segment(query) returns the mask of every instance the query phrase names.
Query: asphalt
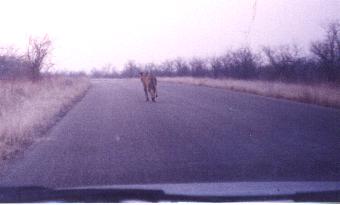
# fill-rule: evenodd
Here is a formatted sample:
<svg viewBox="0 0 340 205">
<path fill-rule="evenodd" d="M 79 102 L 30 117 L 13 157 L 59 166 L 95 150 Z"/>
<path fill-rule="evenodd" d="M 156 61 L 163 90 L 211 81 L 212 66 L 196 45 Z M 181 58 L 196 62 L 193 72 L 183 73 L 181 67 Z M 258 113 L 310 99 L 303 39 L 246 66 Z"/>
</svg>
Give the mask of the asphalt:
<svg viewBox="0 0 340 205">
<path fill-rule="evenodd" d="M 155 103 L 145 101 L 141 83 L 136 80 L 93 80 L 91 88 L 83 99 L 75 105 L 59 123 L 51 129 L 49 133 L 6 165 L 0 176 L 0 186 L 26 186 L 31 185 L 53 187 L 99 186 L 104 185 L 135 184 L 224 182 L 319 181 L 340 181 L 340 110 L 276 99 L 212 88 L 159 82 L 159 97 Z"/>
</svg>

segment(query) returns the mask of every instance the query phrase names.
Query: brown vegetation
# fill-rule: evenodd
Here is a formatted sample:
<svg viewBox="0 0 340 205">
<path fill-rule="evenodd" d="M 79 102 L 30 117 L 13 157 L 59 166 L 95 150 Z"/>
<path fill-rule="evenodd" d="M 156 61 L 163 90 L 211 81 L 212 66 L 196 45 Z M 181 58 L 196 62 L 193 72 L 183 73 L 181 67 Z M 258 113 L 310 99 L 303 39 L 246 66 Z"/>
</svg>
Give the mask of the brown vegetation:
<svg viewBox="0 0 340 205">
<path fill-rule="evenodd" d="M 213 87 L 245 92 L 271 97 L 280 98 L 302 102 L 320 105 L 340 108 L 340 89 L 339 85 L 325 84 L 298 84 L 279 82 L 268 81 L 250 80 L 221 79 L 202 78 L 183 77 L 163 77 L 158 79 L 161 81 L 171 82 Z"/>
<path fill-rule="evenodd" d="M 50 127 L 57 121 L 59 115 L 65 112 L 79 97 L 83 96 L 86 91 L 89 87 L 90 83 L 88 79 L 84 77 L 46 76 L 37 82 L 33 82 L 30 80 L 0 80 L 0 161 L 8 158 L 28 145 L 33 143 L 35 139 L 39 137 Z"/>
</svg>

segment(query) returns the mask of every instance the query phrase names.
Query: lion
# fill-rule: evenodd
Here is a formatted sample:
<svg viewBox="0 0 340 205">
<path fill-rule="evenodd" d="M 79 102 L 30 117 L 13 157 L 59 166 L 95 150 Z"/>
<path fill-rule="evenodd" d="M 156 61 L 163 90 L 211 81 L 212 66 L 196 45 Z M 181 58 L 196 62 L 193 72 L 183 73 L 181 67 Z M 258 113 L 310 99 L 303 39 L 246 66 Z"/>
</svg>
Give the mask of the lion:
<svg viewBox="0 0 340 205">
<path fill-rule="evenodd" d="M 146 99 L 146 101 L 149 101 L 149 98 L 148 93 L 149 93 L 153 102 L 156 102 L 156 97 L 158 97 L 157 88 L 157 80 L 155 76 L 149 73 L 145 72 L 141 72 L 139 73 L 141 81 L 143 85 L 145 95 Z"/>
</svg>

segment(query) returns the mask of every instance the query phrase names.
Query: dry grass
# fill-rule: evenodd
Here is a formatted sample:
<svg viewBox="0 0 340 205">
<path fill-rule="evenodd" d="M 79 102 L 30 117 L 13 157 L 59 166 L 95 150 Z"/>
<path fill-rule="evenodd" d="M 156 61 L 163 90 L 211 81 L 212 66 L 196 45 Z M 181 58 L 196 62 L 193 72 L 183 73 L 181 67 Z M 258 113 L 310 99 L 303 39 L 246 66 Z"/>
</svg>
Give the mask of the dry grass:
<svg viewBox="0 0 340 205">
<path fill-rule="evenodd" d="M 8 158 L 28 145 L 32 143 L 57 121 L 58 117 L 68 109 L 72 104 L 76 100 L 84 94 L 89 87 L 90 81 L 86 78 L 74 78 L 58 76 L 54 76 L 52 77 L 46 78 L 37 83 L 33 83 L 29 81 L 0 81 L 0 161 Z"/>
<path fill-rule="evenodd" d="M 296 84 L 291 84 L 280 82 L 272 82 L 255 80 L 251 81 L 244 80 L 224 79 L 199 78 L 187 77 L 177 77 L 167 78 L 159 78 L 160 81 L 172 82 L 190 84 L 202 86 L 206 86 L 219 88 L 223 88 L 231 90 L 238 91 L 247 92 L 264 96 L 287 99 L 302 102 L 320 105 L 324 106 L 335 107 L 340 108 L 340 87 L 338 86 L 327 84 L 316 84 L 312 85 Z"/>
</svg>

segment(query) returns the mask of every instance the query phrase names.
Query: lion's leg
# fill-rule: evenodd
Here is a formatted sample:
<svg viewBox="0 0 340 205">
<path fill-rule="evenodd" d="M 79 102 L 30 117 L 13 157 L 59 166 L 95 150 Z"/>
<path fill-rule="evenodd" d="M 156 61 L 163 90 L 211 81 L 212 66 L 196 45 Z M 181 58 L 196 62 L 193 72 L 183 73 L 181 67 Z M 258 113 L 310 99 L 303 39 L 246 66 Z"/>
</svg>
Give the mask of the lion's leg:
<svg viewBox="0 0 340 205">
<path fill-rule="evenodd" d="M 152 101 L 155 102 L 155 97 L 156 99 L 155 94 L 155 90 L 153 86 L 150 86 L 149 89 L 149 91 Z"/>
<path fill-rule="evenodd" d="M 155 77 L 154 79 L 154 87 L 155 93 L 155 97 L 158 97 L 157 82 L 157 80 Z"/>
<path fill-rule="evenodd" d="M 152 101 L 155 102 L 155 98 L 156 98 L 154 94 L 154 92 L 152 96 Z"/>
<path fill-rule="evenodd" d="M 144 90 L 146 99 L 146 101 L 149 101 L 148 92 L 146 86 L 144 86 Z"/>
<path fill-rule="evenodd" d="M 155 97 L 158 97 L 158 93 L 156 85 L 154 89 L 155 89 Z"/>
</svg>

